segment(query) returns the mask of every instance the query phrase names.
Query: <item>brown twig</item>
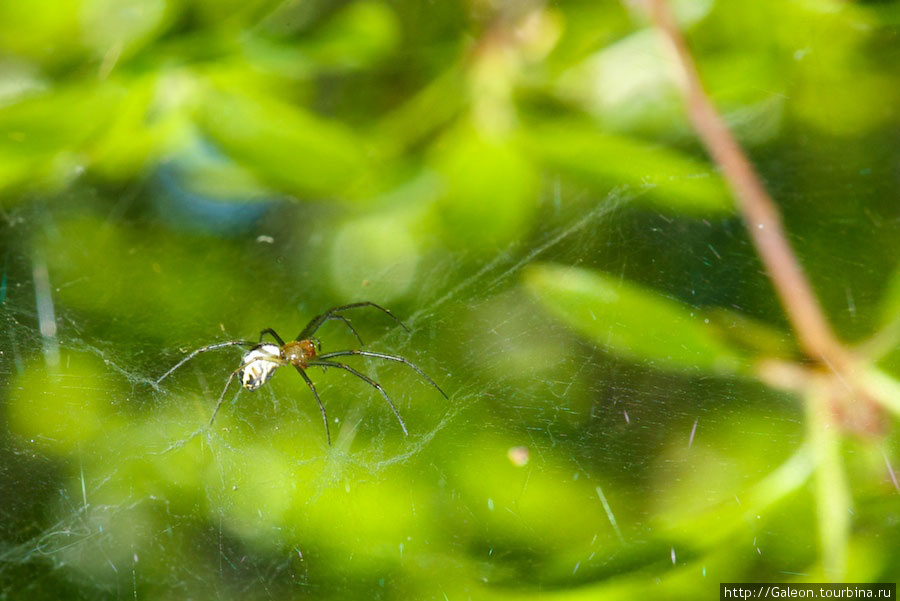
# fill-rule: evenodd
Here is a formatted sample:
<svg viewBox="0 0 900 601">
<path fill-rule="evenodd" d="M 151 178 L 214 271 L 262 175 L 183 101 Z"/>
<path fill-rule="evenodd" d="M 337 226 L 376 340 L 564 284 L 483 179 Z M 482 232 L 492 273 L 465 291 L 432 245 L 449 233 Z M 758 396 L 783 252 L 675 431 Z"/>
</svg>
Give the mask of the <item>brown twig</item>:
<svg viewBox="0 0 900 601">
<path fill-rule="evenodd" d="M 734 195 L 749 232 L 772 281 L 790 322 L 805 352 L 838 372 L 847 371 L 851 362 L 850 354 L 834 334 L 804 273 L 787 240 L 778 210 L 746 156 L 717 112 L 703 88 L 691 55 L 666 0 L 647 0 L 653 22 L 670 46 L 681 70 L 683 89 L 690 120 L 707 150 L 721 169 Z"/>
</svg>

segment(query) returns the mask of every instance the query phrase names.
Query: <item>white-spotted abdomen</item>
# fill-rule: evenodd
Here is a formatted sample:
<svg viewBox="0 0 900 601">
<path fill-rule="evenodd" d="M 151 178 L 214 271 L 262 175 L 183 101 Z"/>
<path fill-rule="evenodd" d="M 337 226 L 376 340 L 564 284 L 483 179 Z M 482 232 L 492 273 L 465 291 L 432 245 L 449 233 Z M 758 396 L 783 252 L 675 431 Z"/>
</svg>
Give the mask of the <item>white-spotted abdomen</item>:
<svg viewBox="0 0 900 601">
<path fill-rule="evenodd" d="M 278 367 L 283 364 L 280 355 L 280 347 L 273 344 L 261 344 L 245 354 L 242 359 L 243 368 L 239 374 L 242 385 L 249 390 L 255 390 L 264 384 L 273 374 Z"/>
</svg>

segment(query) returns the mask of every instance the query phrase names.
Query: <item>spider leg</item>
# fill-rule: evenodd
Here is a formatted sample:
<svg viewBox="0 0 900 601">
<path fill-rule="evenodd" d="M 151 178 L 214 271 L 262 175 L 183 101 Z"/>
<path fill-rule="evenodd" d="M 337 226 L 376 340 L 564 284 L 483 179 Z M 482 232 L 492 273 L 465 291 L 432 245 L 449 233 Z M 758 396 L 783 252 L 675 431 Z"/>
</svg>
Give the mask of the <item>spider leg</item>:
<svg viewBox="0 0 900 601">
<path fill-rule="evenodd" d="M 356 308 L 371 306 L 383 312 L 389 316 L 406 330 L 410 331 L 408 327 L 394 315 L 391 311 L 372 302 L 367 301 L 334 307 L 319 315 L 313 318 L 300 333 L 296 339 L 301 340 L 307 339 L 317 331 L 325 321 L 332 319 L 335 314 L 341 311 Z"/>
<path fill-rule="evenodd" d="M 301 367 L 294 365 L 298 372 L 303 378 L 311 390 L 320 409 L 322 415 L 325 428 L 328 445 L 331 446 L 331 442 L 330 433 L 326 410 L 318 394 L 314 384 Z"/>
<path fill-rule="evenodd" d="M 358 350 L 347 350 L 331 352 L 318 356 L 317 359 L 324 360 L 339 356 L 348 356 L 355 355 L 372 357 L 399 362 L 404 364 L 410 367 L 426 380 L 436 389 L 440 392 L 445 399 L 449 399 L 448 395 L 426 374 L 418 367 L 408 360 L 402 357 L 374 352 Z"/>
<path fill-rule="evenodd" d="M 245 366 L 243 365 L 232 372 L 227 380 L 224 388 L 216 404 L 208 425 L 211 427 L 220 408 L 224 400 L 227 391 L 231 383 L 234 378 Z"/>
<path fill-rule="evenodd" d="M 256 346 L 257 343 L 241 340 L 236 340 L 225 342 L 212 344 L 199 348 L 191 353 L 176 364 L 154 382 L 157 385 L 177 369 L 197 355 L 205 352 L 231 346 L 246 346 L 251 347 Z"/>
<path fill-rule="evenodd" d="M 260 343 L 262 343 L 264 336 L 267 334 L 271 335 L 279 344 L 280 346 L 284 346 L 285 342 L 272 328 L 266 328 L 260 332 Z"/>
<path fill-rule="evenodd" d="M 310 361 L 308 365 L 316 365 L 326 367 L 334 367 L 346 370 L 375 388 L 381 393 L 389 405 L 395 416 L 398 420 L 405 435 L 409 435 L 408 431 L 405 424 L 396 407 L 381 385 L 374 380 L 356 370 L 348 365 L 339 362 L 323 361 Z"/>
<path fill-rule="evenodd" d="M 361 346 L 365 346 L 358 332 L 347 318 L 341 315 L 331 315 L 325 319 L 326 321 L 331 320 L 338 320 L 343 321 L 346 325 L 351 331 L 357 339 L 360 345 Z"/>
</svg>

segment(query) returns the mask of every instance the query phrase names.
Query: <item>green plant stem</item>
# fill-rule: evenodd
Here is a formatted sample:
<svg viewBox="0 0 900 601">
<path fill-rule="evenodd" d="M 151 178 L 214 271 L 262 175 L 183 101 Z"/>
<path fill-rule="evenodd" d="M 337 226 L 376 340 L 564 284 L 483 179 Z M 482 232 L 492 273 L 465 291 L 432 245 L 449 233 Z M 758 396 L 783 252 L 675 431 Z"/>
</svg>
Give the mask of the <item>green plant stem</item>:
<svg viewBox="0 0 900 601">
<path fill-rule="evenodd" d="M 817 512 L 817 519 L 824 577 L 831 582 L 839 582 L 844 579 L 846 572 L 847 547 L 850 533 L 850 513 L 852 502 L 841 459 L 841 441 L 840 426 L 834 418 L 827 388 L 820 386 L 810 386 L 806 401 L 808 434 L 815 462 L 815 493 Z"/>
</svg>

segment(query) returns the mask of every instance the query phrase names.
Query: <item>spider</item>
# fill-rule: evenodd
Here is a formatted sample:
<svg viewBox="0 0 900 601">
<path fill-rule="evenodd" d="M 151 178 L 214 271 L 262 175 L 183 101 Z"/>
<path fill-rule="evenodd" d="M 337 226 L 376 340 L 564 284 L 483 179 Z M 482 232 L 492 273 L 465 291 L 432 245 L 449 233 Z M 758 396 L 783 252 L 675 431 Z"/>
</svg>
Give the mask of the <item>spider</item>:
<svg viewBox="0 0 900 601">
<path fill-rule="evenodd" d="M 280 366 L 293 365 L 310 389 L 321 411 L 329 447 L 331 440 L 326 410 L 312 381 L 305 371 L 308 367 L 337 368 L 347 371 L 378 390 L 387 402 L 398 421 L 404 434 L 408 435 L 407 427 L 393 402 L 379 383 L 348 365 L 331 359 L 344 356 L 361 356 L 378 358 L 402 363 L 410 367 L 433 386 L 446 399 L 448 395 L 418 367 L 404 357 L 360 350 L 340 350 L 321 354 L 321 341 L 314 335 L 326 321 L 341 321 L 347 326 L 363 347 L 363 341 L 350 321 L 340 313 L 353 308 L 370 307 L 383 311 L 409 333 L 410 329 L 389 310 L 374 303 L 366 301 L 334 307 L 315 317 L 305 326 L 296 339 L 286 343 L 271 327 L 260 331 L 260 341 L 235 340 L 211 344 L 194 350 L 155 381 L 157 385 L 184 364 L 199 354 L 209 351 L 234 346 L 250 347 L 248 351 L 243 355 L 240 366 L 231 373 L 218 399 L 209 422 L 212 425 L 233 379 L 237 376 L 244 388 L 252 391 L 262 386 Z M 266 335 L 271 336 L 278 344 L 262 341 Z"/>
</svg>

